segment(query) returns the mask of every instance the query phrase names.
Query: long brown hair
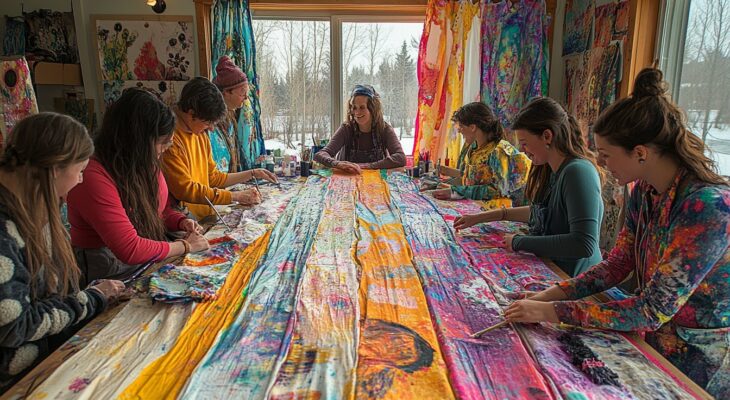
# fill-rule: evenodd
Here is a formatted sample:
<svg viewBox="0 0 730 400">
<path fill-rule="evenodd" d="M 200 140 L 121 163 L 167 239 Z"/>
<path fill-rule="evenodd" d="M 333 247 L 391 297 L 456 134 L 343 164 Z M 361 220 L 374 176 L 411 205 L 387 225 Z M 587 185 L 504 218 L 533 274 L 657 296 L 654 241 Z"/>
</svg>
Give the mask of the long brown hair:
<svg viewBox="0 0 730 400">
<path fill-rule="evenodd" d="M 64 168 L 89 159 L 94 149 L 92 141 L 83 125 L 68 116 L 44 112 L 24 119 L 14 127 L 0 159 L 0 169 L 13 174 L 20 189 L 18 193 L 12 193 L 8 190 L 0 190 L 0 204 L 9 211 L 26 245 L 26 267 L 30 274 L 31 295 L 34 299 L 43 294 L 59 294 L 64 296 L 79 289 L 80 272 L 77 266 L 67 234 L 61 222 L 59 197 L 54 182 L 54 168 Z M 44 230 L 46 221 L 49 226 L 50 244 Z M 41 274 L 46 287 L 39 287 Z"/>
<path fill-rule="evenodd" d="M 706 148 L 702 140 L 691 132 L 687 127 L 685 114 L 672 100 L 667 91 L 667 86 L 659 69 L 645 68 L 636 77 L 632 95 L 614 103 L 601 114 L 594 125 L 594 132 L 612 144 L 631 152 L 637 145 L 652 145 L 660 154 L 671 157 L 702 181 L 713 184 L 727 184 L 727 180 L 718 174 L 715 162 L 705 154 Z"/>
<path fill-rule="evenodd" d="M 464 105 L 454 112 L 451 119 L 453 122 L 457 122 L 461 125 L 468 125 L 475 124 L 483 133 L 487 135 L 487 142 L 497 142 L 505 138 L 504 130 L 501 123 L 496 115 L 489 106 L 481 102 L 474 102 Z"/>
<path fill-rule="evenodd" d="M 585 159 L 591 162 L 596 168 L 602 183 L 604 179 L 604 171 L 597 164 L 594 152 L 589 149 L 577 120 L 571 115 L 556 101 L 547 97 L 537 97 L 531 101 L 519 111 L 512 125 L 513 130 L 523 129 L 534 135 L 542 135 L 545 130 L 549 130 L 554 134 L 550 145 L 567 157 Z M 532 202 L 538 201 L 544 197 L 552 171 L 548 163 L 541 165 L 532 165 L 526 186 L 526 196 Z"/>
<path fill-rule="evenodd" d="M 363 96 L 367 98 L 367 107 L 370 112 L 372 120 L 372 128 L 375 134 L 379 135 L 381 139 L 387 125 L 384 120 L 380 96 L 371 85 L 356 85 L 348 101 L 347 122 L 345 122 L 356 129 L 357 125 L 354 115 L 352 112 L 352 104 L 356 96 Z"/>
<path fill-rule="evenodd" d="M 165 228 L 164 223 L 158 212 L 158 194 L 159 188 L 158 179 L 160 164 L 155 148 L 156 141 L 172 134 L 175 126 L 175 118 L 171 109 L 151 93 L 143 89 L 133 88 L 124 91 L 121 97 L 106 111 L 102 125 L 95 139 L 96 152 L 95 156 L 114 180 L 124 208 L 131 222 L 141 237 L 160 241 L 165 239 Z"/>
</svg>

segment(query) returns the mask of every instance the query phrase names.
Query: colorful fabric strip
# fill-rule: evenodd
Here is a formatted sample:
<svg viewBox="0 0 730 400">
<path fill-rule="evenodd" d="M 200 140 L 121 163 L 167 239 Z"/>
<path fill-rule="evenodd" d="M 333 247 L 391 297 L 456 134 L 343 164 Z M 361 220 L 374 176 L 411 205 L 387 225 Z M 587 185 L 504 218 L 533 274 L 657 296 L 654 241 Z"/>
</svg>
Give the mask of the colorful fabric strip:
<svg viewBox="0 0 730 400">
<path fill-rule="evenodd" d="M 236 316 L 245 297 L 245 289 L 253 272 L 264 254 L 271 236 L 267 233 L 245 249 L 238 262 L 231 271 L 227 280 L 219 292 L 216 300 L 199 304 L 169 352 L 146 367 L 137 378 L 121 395 L 120 399 L 175 399 L 185 385 L 194 369 L 209 350 L 220 331 L 229 327 Z"/>
<path fill-rule="evenodd" d="M 396 211 L 392 206 L 388 187 L 377 171 L 366 171 L 358 181 L 357 228 L 359 240 L 357 246 L 357 260 L 361 267 L 360 295 L 361 333 L 358 355 L 356 399 L 423 399 L 427 398 L 446 399 L 454 397 L 448 378 L 448 374 L 430 316 L 421 283 L 411 261 L 413 257 Z"/>
<path fill-rule="evenodd" d="M 403 174 L 391 174 L 388 179 L 394 203 L 398 210 L 414 255 L 414 263 L 422 281 L 434 322 L 449 370 L 449 378 L 458 398 L 516 398 L 549 399 L 554 398 L 550 388 L 514 330 L 508 327 L 494 330 L 476 339 L 470 338 L 470 334 L 501 321 L 501 309 L 491 291 L 488 283 L 470 263 L 468 257 L 457 244 L 452 231 L 434 205 L 421 195 L 408 177 Z"/>
<path fill-rule="evenodd" d="M 294 322 L 293 313 L 299 298 L 300 282 L 320 218 L 328 180 L 318 176 L 312 176 L 296 198 L 292 200 L 284 214 L 273 229 L 265 257 L 251 279 L 247 290 L 248 294 L 233 324 L 222 332 L 218 340 L 195 371 L 181 397 L 188 398 L 225 399 L 232 398 L 260 399 L 267 397 L 291 344 Z"/>
</svg>

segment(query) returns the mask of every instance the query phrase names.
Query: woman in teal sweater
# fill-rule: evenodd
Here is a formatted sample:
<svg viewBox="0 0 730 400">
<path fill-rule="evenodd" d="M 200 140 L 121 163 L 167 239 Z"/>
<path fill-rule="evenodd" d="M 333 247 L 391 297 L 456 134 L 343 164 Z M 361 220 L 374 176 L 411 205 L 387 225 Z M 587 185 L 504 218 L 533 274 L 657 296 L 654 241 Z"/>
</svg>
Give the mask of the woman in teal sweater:
<svg viewBox="0 0 730 400">
<path fill-rule="evenodd" d="M 598 243 L 603 207 L 601 196 L 601 177 L 593 154 L 588 148 L 577 122 L 554 100 L 542 97 L 534 99 L 519 112 L 512 125 L 519 140 L 520 147 L 531 158 L 533 165 L 527 182 L 526 195 L 530 202 L 529 206 L 499 209 L 477 214 L 464 215 L 455 221 L 455 229 L 463 229 L 479 223 L 506 220 L 529 223 L 529 235 L 506 235 L 503 245 L 508 250 L 531 252 L 540 257 L 548 257 L 569 275 L 574 276 L 602 260 Z"/>
</svg>

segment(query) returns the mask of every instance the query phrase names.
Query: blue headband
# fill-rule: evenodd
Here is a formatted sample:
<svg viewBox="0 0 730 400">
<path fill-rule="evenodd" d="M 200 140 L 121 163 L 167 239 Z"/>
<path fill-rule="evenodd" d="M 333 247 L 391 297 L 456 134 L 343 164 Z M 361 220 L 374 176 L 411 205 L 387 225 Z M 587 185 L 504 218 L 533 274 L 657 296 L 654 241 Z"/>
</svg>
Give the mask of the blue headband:
<svg viewBox="0 0 730 400">
<path fill-rule="evenodd" d="M 373 87 L 369 85 L 356 85 L 352 92 L 351 98 L 358 95 L 362 95 L 366 96 L 370 98 L 374 98 L 378 96 L 377 93 Z"/>
</svg>

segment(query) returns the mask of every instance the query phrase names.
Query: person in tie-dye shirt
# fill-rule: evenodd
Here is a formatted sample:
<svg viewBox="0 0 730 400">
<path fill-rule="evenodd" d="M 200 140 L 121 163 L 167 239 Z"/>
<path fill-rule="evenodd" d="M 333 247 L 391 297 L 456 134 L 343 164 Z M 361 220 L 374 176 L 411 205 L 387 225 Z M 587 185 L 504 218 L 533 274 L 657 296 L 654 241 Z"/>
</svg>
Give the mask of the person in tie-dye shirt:
<svg viewBox="0 0 730 400">
<path fill-rule="evenodd" d="M 714 162 L 706 156 L 704 143 L 687 129 L 684 115 L 667 94 L 661 72 L 656 69 L 645 69 L 637 76 L 632 96 L 616 102 L 603 113 L 594 125 L 597 147 L 608 168 L 622 185 L 636 180 L 627 207 L 626 223 L 609 257 L 579 276 L 512 304 L 505 314 L 509 320 L 521 322 L 550 321 L 585 327 L 645 333 L 646 341 L 682 371 L 716 398 L 730 399 L 730 187 L 726 179 L 716 173 Z M 579 300 L 616 286 L 633 273 L 638 280 L 638 291 L 628 298 L 602 303 Z"/>
<path fill-rule="evenodd" d="M 474 143 L 466 149 L 464 160 L 458 167 L 462 172 L 461 185 L 455 185 L 448 189 L 437 190 L 433 193 L 434 197 L 442 200 L 467 198 L 475 200 L 484 200 L 486 208 L 493 208 L 525 205 L 524 191 L 530 166 L 530 159 L 504 139 L 504 131 L 497 117 L 488 106 L 480 102 L 473 102 L 460 107 L 452 116 L 452 120 L 464 138 L 465 143 Z"/>
</svg>

